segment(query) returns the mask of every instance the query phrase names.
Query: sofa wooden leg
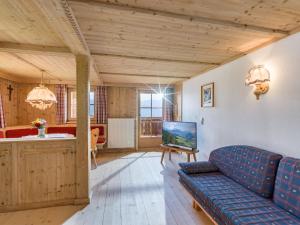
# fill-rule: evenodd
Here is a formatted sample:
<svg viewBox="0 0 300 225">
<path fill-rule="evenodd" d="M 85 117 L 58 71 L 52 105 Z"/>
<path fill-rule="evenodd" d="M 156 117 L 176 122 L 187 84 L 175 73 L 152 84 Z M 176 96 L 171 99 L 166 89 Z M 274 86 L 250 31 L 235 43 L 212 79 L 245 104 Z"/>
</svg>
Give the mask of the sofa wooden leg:
<svg viewBox="0 0 300 225">
<path fill-rule="evenodd" d="M 193 200 L 193 208 L 198 211 L 201 211 L 201 208 L 195 200 Z"/>
</svg>

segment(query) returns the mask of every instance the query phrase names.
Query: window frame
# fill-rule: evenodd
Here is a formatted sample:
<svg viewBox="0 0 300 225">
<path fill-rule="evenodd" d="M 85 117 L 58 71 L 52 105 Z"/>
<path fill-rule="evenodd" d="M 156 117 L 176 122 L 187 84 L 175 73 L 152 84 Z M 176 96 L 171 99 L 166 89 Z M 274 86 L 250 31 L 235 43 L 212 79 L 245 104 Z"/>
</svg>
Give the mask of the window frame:
<svg viewBox="0 0 300 225">
<path fill-rule="evenodd" d="M 142 118 L 149 118 L 153 119 L 151 118 L 158 119 L 163 118 L 163 96 L 162 99 L 162 103 L 161 107 L 153 107 L 152 95 L 158 93 L 152 92 L 141 91 L 139 94 L 139 117 Z M 141 106 L 141 94 L 149 94 L 151 95 L 150 106 L 149 108 L 149 106 L 143 107 L 145 106 Z M 141 109 L 150 109 L 151 115 L 150 117 L 142 117 L 141 114 Z M 153 117 L 152 109 L 160 109 L 162 110 L 162 114 L 161 117 Z"/>
<path fill-rule="evenodd" d="M 153 133 L 152 126 L 152 122 L 154 121 L 161 120 L 159 121 L 163 122 L 163 100 L 164 96 L 163 94 L 161 107 L 153 107 L 153 103 L 152 98 L 153 100 L 153 94 L 158 94 L 153 91 L 148 91 L 142 90 L 140 91 L 139 92 L 139 98 L 138 112 L 140 125 L 139 126 L 139 136 L 144 138 L 153 137 L 161 137 L 161 135 L 154 135 Z M 151 124 L 151 135 L 142 135 L 141 122 L 143 120 L 149 120 Z M 151 94 L 150 107 L 148 106 L 145 107 L 141 106 L 141 94 Z M 142 117 L 141 114 L 141 109 L 150 109 L 151 115 L 150 117 Z M 161 109 L 162 113 L 161 117 L 153 117 L 153 109 Z"/>
<path fill-rule="evenodd" d="M 78 118 L 75 118 L 71 117 L 71 92 L 76 92 L 76 88 L 72 87 L 67 87 L 67 122 L 70 123 L 75 123 L 77 119 Z M 95 99 L 94 100 L 94 104 L 91 105 L 94 105 L 94 115 L 92 118 L 90 115 L 91 122 L 95 122 L 96 121 L 95 114 Z M 94 92 L 95 93 L 94 88 L 92 86 L 90 89 L 90 92 Z M 90 105 L 90 100 L 89 103 L 89 108 L 91 104 Z M 94 93 L 94 95 L 95 98 L 95 94 Z M 75 97 L 77 98 L 77 96 Z M 77 101 L 77 99 L 75 100 Z"/>
</svg>

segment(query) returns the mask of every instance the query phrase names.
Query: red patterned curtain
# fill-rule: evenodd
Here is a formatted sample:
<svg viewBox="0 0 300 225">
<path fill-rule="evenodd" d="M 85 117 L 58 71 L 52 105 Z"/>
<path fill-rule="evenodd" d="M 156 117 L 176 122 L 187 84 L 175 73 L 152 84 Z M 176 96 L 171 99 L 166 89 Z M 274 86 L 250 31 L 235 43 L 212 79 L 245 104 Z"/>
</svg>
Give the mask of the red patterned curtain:
<svg viewBox="0 0 300 225">
<path fill-rule="evenodd" d="M 174 106 L 173 108 L 174 102 L 174 97 L 175 93 L 174 92 L 174 88 L 167 88 L 165 91 L 163 102 L 163 120 L 168 121 L 173 121 L 174 119 Z"/>
<path fill-rule="evenodd" d="M 56 123 L 59 124 L 65 124 L 66 122 L 66 95 L 67 89 L 66 85 L 62 84 L 58 84 L 60 85 L 56 85 L 56 93 L 57 103 L 56 108 L 57 106 L 56 115 Z"/>
<path fill-rule="evenodd" d="M 107 87 L 105 86 L 97 86 L 95 92 L 95 112 L 96 122 L 99 124 L 106 124 L 107 122 Z"/>
<path fill-rule="evenodd" d="M 0 128 L 5 128 L 6 124 L 5 120 L 5 116 L 3 106 L 2 95 L 0 95 Z"/>
</svg>

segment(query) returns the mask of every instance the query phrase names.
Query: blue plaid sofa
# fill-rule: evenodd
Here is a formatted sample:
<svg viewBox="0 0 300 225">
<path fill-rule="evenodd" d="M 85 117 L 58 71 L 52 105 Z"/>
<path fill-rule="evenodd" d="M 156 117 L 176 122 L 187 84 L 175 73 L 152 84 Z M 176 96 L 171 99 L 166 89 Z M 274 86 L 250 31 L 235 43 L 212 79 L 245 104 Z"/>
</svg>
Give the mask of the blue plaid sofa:
<svg viewBox="0 0 300 225">
<path fill-rule="evenodd" d="M 215 150 L 210 154 L 209 161 L 205 162 L 180 163 L 179 180 L 206 212 L 220 225 L 292 225 L 300 224 L 300 160 L 292 158 L 282 158 L 281 155 L 253 147 L 249 146 L 236 145 L 220 148 Z"/>
</svg>

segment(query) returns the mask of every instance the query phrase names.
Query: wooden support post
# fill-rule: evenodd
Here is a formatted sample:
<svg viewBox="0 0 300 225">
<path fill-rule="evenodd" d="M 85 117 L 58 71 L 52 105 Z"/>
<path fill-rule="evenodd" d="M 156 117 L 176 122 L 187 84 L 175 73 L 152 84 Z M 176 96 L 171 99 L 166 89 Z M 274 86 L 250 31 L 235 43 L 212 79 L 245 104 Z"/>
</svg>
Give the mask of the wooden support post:
<svg viewBox="0 0 300 225">
<path fill-rule="evenodd" d="M 90 85 L 89 81 L 90 73 L 89 69 L 90 67 L 90 61 L 89 56 L 83 55 L 76 55 L 76 68 L 77 80 L 76 84 L 77 100 L 77 128 L 76 135 L 77 139 L 76 144 L 77 157 L 76 176 L 76 195 L 78 204 L 89 202 L 89 194 L 90 190 L 89 183 L 90 161 L 91 160 L 90 147 L 90 129 L 89 106 L 89 97 Z"/>
</svg>

